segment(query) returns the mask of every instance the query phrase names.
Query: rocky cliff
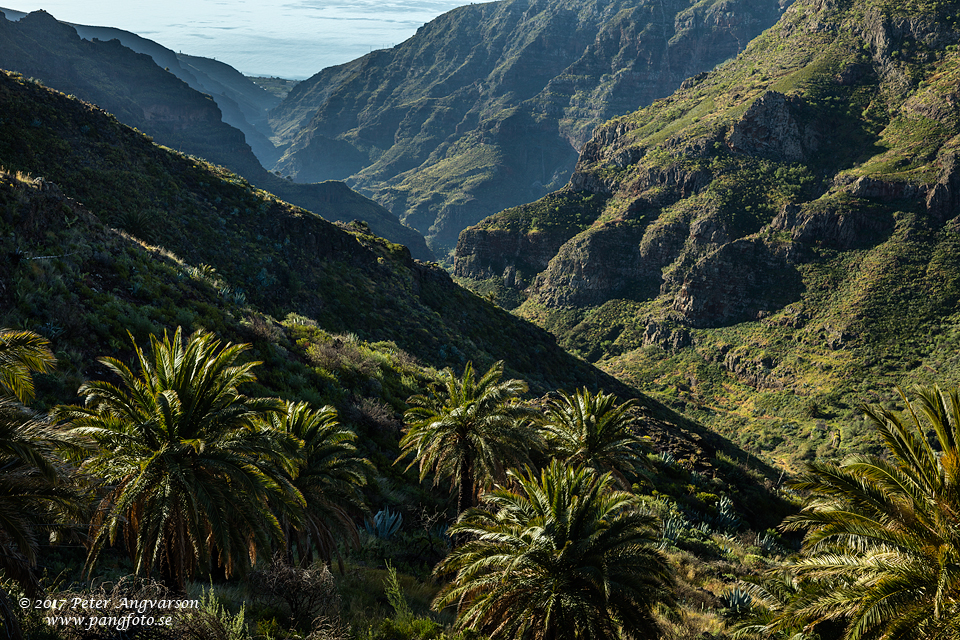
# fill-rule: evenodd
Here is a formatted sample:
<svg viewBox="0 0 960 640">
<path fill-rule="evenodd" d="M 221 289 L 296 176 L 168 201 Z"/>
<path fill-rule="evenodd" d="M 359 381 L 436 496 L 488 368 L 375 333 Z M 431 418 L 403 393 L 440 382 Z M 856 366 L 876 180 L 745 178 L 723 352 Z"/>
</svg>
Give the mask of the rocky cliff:
<svg viewBox="0 0 960 640">
<path fill-rule="evenodd" d="M 414 37 L 390 50 L 377 51 L 345 65 L 327 69 L 299 85 L 270 116 L 284 154 L 276 168 L 300 181 L 344 179 L 381 203 L 441 247 L 453 248 L 462 229 L 497 211 L 537 198 L 567 182 L 580 149 L 596 124 L 669 94 L 687 77 L 710 68 L 739 52 L 748 40 L 778 19 L 783 7 L 774 0 L 707 0 L 691 5 L 688 1 L 504 0 L 460 7 L 423 26 Z"/>
<path fill-rule="evenodd" d="M 684 83 L 676 93 L 630 115 L 602 124 L 585 145 L 563 197 L 604 199 L 604 207 L 582 228 L 565 226 L 565 238 L 543 268 L 520 282 L 501 282 L 501 290 L 513 289 L 518 313 L 552 329 L 565 345 L 634 381 L 643 381 L 718 424 L 725 421 L 761 443 L 771 421 L 798 420 L 819 444 L 802 455 L 822 455 L 830 446 L 815 434 L 856 422 L 856 403 L 886 392 L 893 381 L 933 381 L 960 375 L 960 368 L 939 351 L 956 344 L 955 319 L 960 301 L 958 247 L 960 117 L 956 88 L 960 73 L 960 30 L 956 5 L 916 2 L 901 6 L 876 0 L 841 2 L 801 0 L 735 60 Z M 487 248 L 500 220 L 515 219 L 522 208 L 505 211 L 464 232 L 454 260 L 462 282 L 490 287 L 488 264 L 507 271 L 513 254 L 498 255 Z M 530 224 L 495 238 L 504 247 L 528 235 Z M 829 415 L 817 408 L 829 404 L 842 407 Z"/>
</svg>

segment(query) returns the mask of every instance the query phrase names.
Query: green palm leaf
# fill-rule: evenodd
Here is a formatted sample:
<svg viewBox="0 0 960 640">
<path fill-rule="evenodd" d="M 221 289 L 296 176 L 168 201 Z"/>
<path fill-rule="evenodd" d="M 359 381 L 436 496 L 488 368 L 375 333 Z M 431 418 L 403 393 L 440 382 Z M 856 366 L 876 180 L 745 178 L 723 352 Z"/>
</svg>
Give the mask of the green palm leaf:
<svg viewBox="0 0 960 640">
<path fill-rule="evenodd" d="M 622 487 L 626 487 L 646 467 L 645 456 L 648 449 L 634 430 L 636 421 L 632 414 L 637 402 L 633 400 L 618 404 L 614 395 L 601 392 L 593 394 L 585 388 L 573 394 L 561 391 L 558 398 L 549 400 L 539 424 L 552 456 L 576 465 L 584 465 L 599 473 L 612 472 Z"/>
<path fill-rule="evenodd" d="M 522 464 L 529 461 L 529 452 L 543 447 L 539 437 L 527 422 L 536 412 L 517 401 L 518 396 L 528 390 L 525 382 L 516 379 L 501 381 L 504 366 L 501 361 L 496 363 L 477 381 L 471 362 L 466 364 L 462 378 L 457 378 L 450 368 L 441 373 L 442 388 L 428 395 L 414 395 L 406 401 L 410 407 L 405 415 L 407 428 L 400 442 L 401 458 L 413 453 L 414 459 L 407 468 L 419 463 L 421 480 L 431 471 L 436 472 L 436 482 L 452 476 L 458 488 L 458 513 L 474 505 L 479 488 L 504 477 L 506 468 L 512 464 Z"/>
<path fill-rule="evenodd" d="M 270 415 L 270 423 L 274 431 L 296 438 L 301 445 L 298 455 L 290 458 L 285 471 L 290 477 L 290 482 L 305 500 L 296 510 L 280 509 L 287 535 L 288 555 L 293 560 L 293 545 L 298 546 L 301 562 L 309 561 L 311 549 L 315 549 L 323 560 L 329 561 L 337 551 L 338 543 L 357 544 L 358 537 L 353 515 L 366 511 L 361 489 L 374 469 L 372 463 L 360 455 L 355 446 L 356 434 L 342 425 L 334 408 L 330 405 L 314 411 L 307 403 L 287 403 L 285 412 Z"/>
<path fill-rule="evenodd" d="M 901 391 L 907 410 L 903 416 L 881 408 L 863 407 L 886 445 L 887 456 L 852 456 L 840 464 L 812 463 L 797 485 L 812 494 L 804 509 L 784 522 L 788 530 L 805 529 L 804 556 L 795 565 L 797 576 L 811 586 L 788 603 L 772 628 L 805 625 L 810 631 L 820 622 L 839 621 L 845 624 L 844 640 L 879 639 L 944 639 L 960 637 L 960 406 L 960 397 L 956 391 L 945 393 L 937 388 L 920 388 L 911 402 Z"/>
<path fill-rule="evenodd" d="M 100 361 L 120 379 L 120 386 L 94 381 L 83 384 L 78 393 L 85 399 L 84 407 L 60 407 L 59 414 L 75 423 L 74 433 L 92 438 L 99 448 L 82 466 L 92 476 L 103 478 L 107 488 L 92 524 L 88 571 L 92 569 L 104 547 L 122 538 L 133 557 L 138 574 L 147 575 L 157 569 L 168 584 L 179 589 L 202 566 L 220 565 L 228 576 L 254 561 L 259 553 L 269 553 L 274 542 L 284 537 L 270 504 L 302 505 L 303 498 L 282 472 L 286 457 L 296 453 L 298 441 L 264 426 L 264 419 L 282 408 L 278 400 L 245 398 L 237 387 L 254 380 L 255 362 L 238 364 L 247 345 L 222 345 L 209 333 L 197 332 L 184 341 L 179 327 L 172 337 L 165 333 L 162 339 L 152 336 L 149 355 L 134 342 L 139 374 L 115 359 L 104 358 Z"/>
<path fill-rule="evenodd" d="M 455 574 L 454 580 L 439 593 L 433 605 L 438 609 L 452 605 L 459 607 L 458 628 L 474 628 L 496 640 L 618 639 L 624 637 L 658 637 L 660 631 L 652 612 L 657 603 L 673 607 L 672 575 L 665 559 L 655 547 L 654 519 L 638 510 L 634 495 L 612 490 L 612 476 L 555 461 L 544 472 L 509 473 L 517 490 L 500 487 L 484 495 L 485 509 L 472 508 L 464 513 L 450 531 L 468 540 L 437 565 L 436 574 Z"/>
</svg>

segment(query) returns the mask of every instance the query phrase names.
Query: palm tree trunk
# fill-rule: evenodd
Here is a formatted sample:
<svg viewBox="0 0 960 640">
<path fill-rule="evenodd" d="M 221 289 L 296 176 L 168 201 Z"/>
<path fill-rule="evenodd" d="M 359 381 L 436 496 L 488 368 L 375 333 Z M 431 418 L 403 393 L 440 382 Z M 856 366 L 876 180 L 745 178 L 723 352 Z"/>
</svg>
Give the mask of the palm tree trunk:
<svg viewBox="0 0 960 640">
<path fill-rule="evenodd" d="M 458 515 L 462 514 L 468 509 L 474 506 L 474 492 L 471 461 L 467 460 L 460 469 L 459 478 Z"/>
<path fill-rule="evenodd" d="M 554 616 L 551 615 L 547 622 L 546 628 L 543 636 L 543 640 L 556 640 L 558 635 L 557 625 Z"/>
</svg>

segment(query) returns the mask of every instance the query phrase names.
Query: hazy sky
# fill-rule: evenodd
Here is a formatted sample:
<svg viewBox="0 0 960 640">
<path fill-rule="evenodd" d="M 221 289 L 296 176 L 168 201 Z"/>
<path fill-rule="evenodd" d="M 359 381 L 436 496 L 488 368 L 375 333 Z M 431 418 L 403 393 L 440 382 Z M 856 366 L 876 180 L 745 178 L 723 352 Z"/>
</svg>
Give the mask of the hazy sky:
<svg viewBox="0 0 960 640">
<path fill-rule="evenodd" d="M 136 33 L 175 51 L 221 60 L 249 75 L 267 75 L 303 79 L 325 67 L 346 62 L 375 49 L 393 46 L 412 36 L 421 25 L 450 9 L 470 2 L 461 0 L 241 0 L 0 0 L 0 5 L 26 12 L 43 9 L 62 21 L 95 26 L 115 27 Z"/>
</svg>

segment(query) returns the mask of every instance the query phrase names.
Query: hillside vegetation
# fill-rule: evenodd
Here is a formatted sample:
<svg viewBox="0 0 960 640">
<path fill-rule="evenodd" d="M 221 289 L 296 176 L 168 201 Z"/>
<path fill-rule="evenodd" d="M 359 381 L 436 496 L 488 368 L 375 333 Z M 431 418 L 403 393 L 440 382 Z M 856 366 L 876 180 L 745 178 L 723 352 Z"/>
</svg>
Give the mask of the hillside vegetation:
<svg viewBox="0 0 960 640">
<path fill-rule="evenodd" d="M 308 402 L 315 410 L 327 405 L 354 436 L 344 436 L 372 466 L 368 484 L 354 484 L 369 512 L 344 504 L 346 543 L 359 523 L 358 546 L 338 548 L 345 564 L 337 578 L 293 572 L 323 594 L 335 582 L 344 602 L 338 614 L 353 637 L 384 637 L 410 624 L 439 636 L 454 614 L 427 610 L 436 587 L 426 576 L 451 547 L 445 528 L 455 520 L 456 495 L 429 468 L 422 479 L 399 463 L 402 421 L 410 397 L 442 393 L 442 384 L 471 361 L 484 372 L 497 360 L 505 361 L 505 376 L 521 379 L 527 415 L 561 415 L 557 398 L 536 400 L 554 390 L 604 390 L 633 401 L 621 414 L 632 438 L 629 467 L 611 458 L 634 495 L 617 498 L 673 523 L 661 533 L 648 516 L 633 521 L 638 541 L 664 549 L 663 566 L 683 577 L 676 588 L 684 616 L 656 618 L 656 624 L 689 633 L 722 628 L 723 593 L 758 562 L 773 562 L 786 552 L 772 528 L 790 511 L 792 496 L 776 482 L 776 472 L 724 440 L 560 349 L 549 334 L 455 285 L 440 268 L 413 261 L 405 248 L 374 236 L 364 225 L 336 225 L 279 200 L 218 167 L 158 146 L 99 109 L 14 74 L 0 73 L 0 212 L 0 326 L 33 330 L 50 339 L 57 366 L 36 375 L 36 409 L 88 400 L 86 414 L 76 407 L 58 407 L 58 418 L 81 421 L 86 429 L 117 427 L 102 406 L 88 401 L 109 389 L 96 380 L 120 384 L 123 366 L 147 376 L 133 344 L 150 354 L 150 336 L 206 330 L 223 342 L 250 344 L 237 362 L 257 378 L 243 377 L 243 401 L 257 402 L 265 420 L 279 405 L 273 398 Z M 231 545 L 235 565 L 202 555 L 166 570 L 161 559 L 152 576 L 195 595 L 200 587 L 228 602 L 228 613 L 210 604 L 206 614 L 241 629 L 239 637 L 273 637 L 310 627 L 290 605 L 274 599 L 255 573 L 239 582 L 245 561 Z M 29 542 L 24 549 L 36 554 L 34 577 L 52 593 L 95 593 L 101 580 L 118 581 L 114 595 L 148 593 L 118 578 L 134 572 L 134 548 L 111 544 L 105 529 L 99 529 L 94 586 L 80 576 L 81 546 Z M 109 452 L 118 443 L 102 432 L 88 431 L 101 449 L 74 452 L 93 475 L 125 487 L 134 458 Z M 236 531 L 248 531 L 279 506 L 260 502 L 276 491 L 264 490 L 232 503 L 245 514 Z M 272 571 L 264 553 L 296 538 L 289 530 L 255 529 L 260 571 Z M 282 460 L 276 450 L 252 441 L 264 476 L 288 482 L 274 464 L 289 469 L 300 452 Z M 179 444 L 212 460 L 235 443 L 231 436 L 200 444 L 208 431 Z M 75 540 L 87 530 L 62 514 L 56 540 Z M 38 612 L 20 612 L 20 624 L 36 633 L 50 633 Z M 529 431 L 523 453 L 537 465 L 546 465 L 534 431 Z M 109 516 L 133 538 L 145 536 L 119 508 Z M 402 587 L 390 585 L 385 560 L 402 569 Z M 95 489 L 76 497 L 78 509 L 106 496 Z M 130 457 L 157 440 L 152 436 L 122 440 L 136 445 Z M 0 585 L 13 595 L 30 583 L 15 578 Z M 393 613 L 378 604 L 385 576 Z M 273 434 L 257 421 L 244 437 Z M 240 601 L 253 602 L 245 624 L 237 611 Z M 177 625 L 214 624 L 202 618 L 178 620 Z M 582 472 L 578 482 L 595 482 L 599 474 Z M 440 403 L 428 400 L 421 406 L 436 411 Z M 63 629 L 67 637 L 94 637 Z M 51 523 L 43 510 L 35 522 Z M 195 637 L 212 637 L 208 626 Z M 408 629 L 403 637 L 423 637 Z"/>
<path fill-rule="evenodd" d="M 10 74 L 0 75 L 0 100 L 5 108 L 0 163 L 10 172 L 37 177 L 21 184 L 55 185 L 47 201 L 62 202 L 60 207 L 41 207 L 44 214 L 29 226 L 30 234 L 13 228 L 4 238 L 6 258 L 15 269 L 7 272 L 8 326 L 55 327 L 60 340 L 74 343 L 90 356 L 121 348 L 128 330 L 139 340 L 166 327 L 179 326 L 226 330 L 220 311 L 200 306 L 212 315 L 205 321 L 186 313 L 180 289 L 189 274 L 201 273 L 222 305 L 248 305 L 276 319 L 305 316 L 330 333 L 349 333 L 368 343 L 389 342 L 426 364 L 439 368 L 475 362 L 481 367 L 503 359 L 510 374 L 522 376 L 538 394 L 553 389 L 600 385 L 624 397 L 642 395 L 559 348 L 550 334 L 455 285 L 442 269 L 412 260 L 407 249 L 374 236 L 364 225 L 335 225 L 284 202 L 217 167 L 161 148 L 100 110 Z M 83 219 L 73 206 L 90 212 L 98 222 L 123 231 L 158 258 L 171 254 L 185 265 L 171 282 L 157 274 L 139 276 L 143 267 L 119 266 L 117 251 L 85 248 L 85 231 L 73 228 Z M 699 447 L 724 448 L 722 441 L 656 403 L 644 400 L 651 417 L 651 435 L 675 444 L 677 454 L 695 461 Z M 104 269 L 116 280 L 105 292 L 89 278 Z M 74 263 L 68 284 L 63 273 L 46 274 L 45 269 L 59 269 L 63 262 Z M 99 310 L 115 294 L 122 308 Z M 14 198 L 6 214 L 13 217 L 19 209 Z M 87 326 L 96 317 L 98 327 Z"/>
<path fill-rule="evenodd" d="M 783 465 L 868 448 L 876 443 L 856 409 L 861 401 L 887 401 L 893 384 L 957 380 L 958 236 L 957 79 L 960 7 L 955 3 L 802 0 L 734 60 L 686 82 L 674 95 L 599 127 L 585 147 L 569 185 L 540 201 L 505 211 L 464 232 L 456 252 L 456 275 L 472 288 L 494 294 L 517 313 L 554 332 L 561 344 L 624 380 L 635 383 Z M 515 259 L 510 247 L 531 247 Z"/>
<path fill-rule="evenodd" d="M 504 208 L 533 200 L 567 182 L 579 150 L 597 124 L 669 94 L 686 78 L 734 56 L 750 39 L 777 20 L 785 4 L 770 0 L 727 2 L 715 0 L 683 1 L 507 0 L 461 6 L 431 21 L 406 42 L 323 71 L 301 83 L 271 112 L 270 120 L 284 154 L 275 168 L 301 182 L 343 178 L 425 235 L 442 254 L 453 248 L 462 229 Z"/>
</svg>

